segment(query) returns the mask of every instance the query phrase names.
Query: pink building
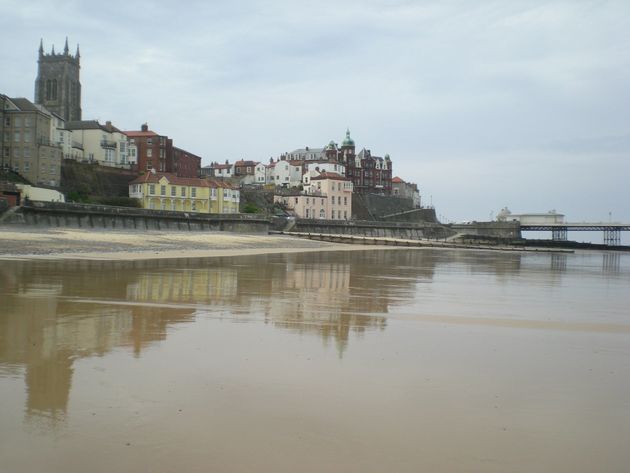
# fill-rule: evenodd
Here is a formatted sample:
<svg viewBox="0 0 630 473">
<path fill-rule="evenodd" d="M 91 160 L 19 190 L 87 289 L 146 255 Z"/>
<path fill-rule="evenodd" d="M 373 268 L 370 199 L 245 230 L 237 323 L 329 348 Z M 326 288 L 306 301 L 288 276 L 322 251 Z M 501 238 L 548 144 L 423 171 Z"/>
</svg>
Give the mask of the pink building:
<svg viewBox="0 0 630 473">
<path fill-rule="evenodd" d="M 336 220 L 350 220 L 352 215 L 352 198 L 353 186 L 352 181 L 336 173 L 323 172 L 318 175 L 310 178 L 309 183 L 304 185 L 304 193 L 292 195 L 275 195 L 273 201 L 283 203 L 297 218 Z"/>
</svg>

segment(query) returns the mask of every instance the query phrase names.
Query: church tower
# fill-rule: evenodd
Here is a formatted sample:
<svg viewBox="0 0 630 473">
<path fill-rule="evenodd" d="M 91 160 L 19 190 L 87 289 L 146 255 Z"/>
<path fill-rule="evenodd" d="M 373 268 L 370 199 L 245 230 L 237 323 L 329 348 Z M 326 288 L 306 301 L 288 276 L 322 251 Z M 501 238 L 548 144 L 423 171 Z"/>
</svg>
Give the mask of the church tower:
<svg viewBox="0 0 630 473">
<path fill-rule="evenodd" d="M 43 105 L 49 110 L 58 114 L 66 121 L 81 120 L 82 115 L 81 108 L 81 86 L 79 77 L 80 65 L 79 45 L 74 56 L 69 53 L 68 44 L 68 39 L 66 38 L 64 49 L 62 53 L 55 53 L 54 44 L 50 54 L 44 54 L 43 41 L 40 41 L 38 64 L 38 73 L 35 84 L 35 103 Z"/>
</svg>

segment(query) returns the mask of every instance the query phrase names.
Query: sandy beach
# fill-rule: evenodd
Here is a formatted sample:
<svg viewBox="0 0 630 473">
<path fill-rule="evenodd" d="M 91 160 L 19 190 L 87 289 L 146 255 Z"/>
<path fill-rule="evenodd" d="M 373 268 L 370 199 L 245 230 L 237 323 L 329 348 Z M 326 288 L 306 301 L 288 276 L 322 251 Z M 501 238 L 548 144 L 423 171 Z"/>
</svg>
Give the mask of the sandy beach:
<svg viewBox="0 0 630 473">
<path fill-rule="evenodd" d="M 35 228 L 0 226 L 0 259 L 76 259 L 99 260 L 131 260 L 185 258 L 197 258 L 275 253 L 285 253 L 319 251 L 351 251 L 369 248 L 374 249 L 375 245 L 350 245 L 308 240 L 282 235 L 265 235 L 222 232 L 127 231 L 113 230 L 89 230 L 66 228 Z"/>
</svg>

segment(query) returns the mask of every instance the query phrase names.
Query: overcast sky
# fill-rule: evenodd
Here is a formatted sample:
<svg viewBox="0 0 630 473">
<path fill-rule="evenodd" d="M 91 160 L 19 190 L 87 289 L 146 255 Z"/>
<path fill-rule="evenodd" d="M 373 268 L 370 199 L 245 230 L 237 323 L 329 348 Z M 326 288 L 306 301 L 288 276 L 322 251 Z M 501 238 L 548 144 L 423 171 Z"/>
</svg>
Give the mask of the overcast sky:
<svg viewBox="0 0 630 473">
<path fill-rule="evenodd" d="M 487 219 L 506 205 L 515 213 L 559 210 L 572 221 L 608 219 L 630 221 L 630 1 L 616 1 L 325 1 L 149 1 L 119 2 L 0 0 L 0 93 L 32 99 L 40 37 L 48 53 L 53 43 L 59 52 L 67 35 L 73 52 L 80 42 L 83 119 L 111 120 L 120 129 L 138 129 L 145 121 L 155 131 L 173 138 L 176 145 L 202 156 L 204 162 L 244 159 L 264 161 L 301 146 L 321 147 L 332 139 L 340 143 L 348 126 L 359 149 L 365 146 L 377 155 L 391 154 L 395 175 L 419 184 L 425 204 L 433 203 L 446 220 Z"/>
</svg>

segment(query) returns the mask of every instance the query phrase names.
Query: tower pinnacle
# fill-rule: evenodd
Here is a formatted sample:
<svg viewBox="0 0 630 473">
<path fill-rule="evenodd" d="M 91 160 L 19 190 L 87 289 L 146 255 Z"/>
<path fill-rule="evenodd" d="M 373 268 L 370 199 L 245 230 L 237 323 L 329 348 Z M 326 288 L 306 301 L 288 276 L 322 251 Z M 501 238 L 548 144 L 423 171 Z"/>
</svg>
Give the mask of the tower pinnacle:
<svg viewBox="0 0 630 473">
<path fill-rule="evenodd" d="M 66 35 L 65 42 L 64 51 L 64 55 L 68 55 L 69 51 L 68 44 L 68 38 Z"/>
</svg>

